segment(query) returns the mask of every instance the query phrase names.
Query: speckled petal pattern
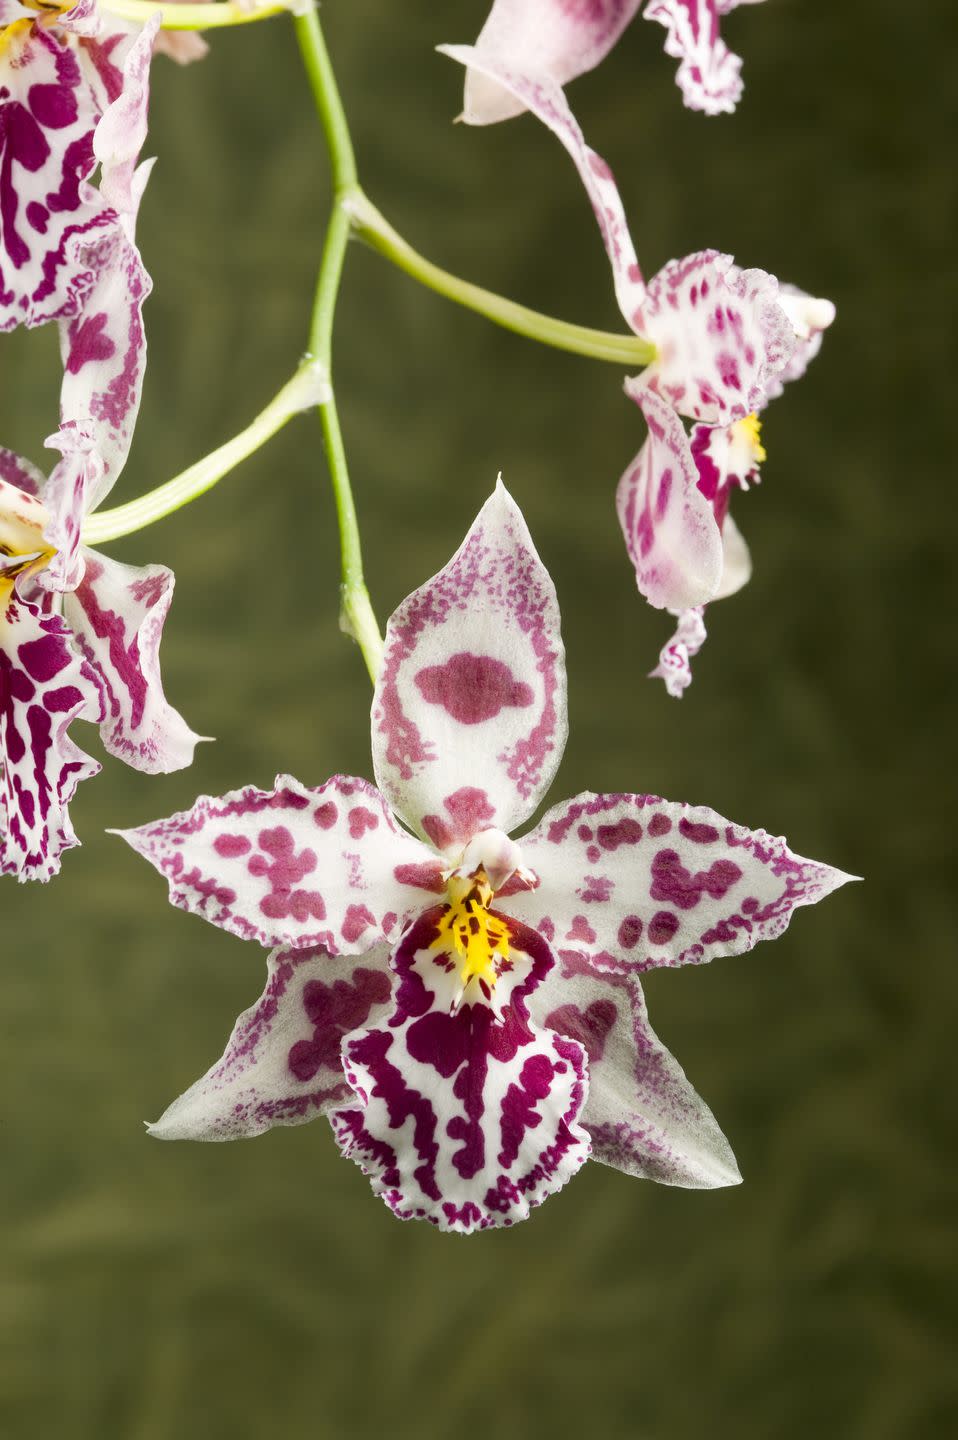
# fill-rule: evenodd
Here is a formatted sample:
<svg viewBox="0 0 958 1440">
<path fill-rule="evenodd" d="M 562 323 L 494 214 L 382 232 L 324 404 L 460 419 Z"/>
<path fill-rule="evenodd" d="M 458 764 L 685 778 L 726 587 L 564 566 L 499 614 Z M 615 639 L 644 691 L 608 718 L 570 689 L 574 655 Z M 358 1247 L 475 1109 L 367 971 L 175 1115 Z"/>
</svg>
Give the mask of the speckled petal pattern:
<svg viewBox="0 0 958 1440">
<path fill-rule="evenodd" d="M 853 877 L 790 852 L 783 839 L 733 824 L 706 807 L 679 804 L 648 795 L 584 795 L 551 809 L 532 833 L 520 840 L 524 863 L 540 878 L 537 888 L 500 899 L 500 908 L 545 935 L 556 952 L 575 951 L 596 968 L 634 974 L 654 968 L 704 963 L 716 957 L 741 953 L 784 932 L 796 907 L 816 903 Z"/>
<path fill-rule="evenodd" d="M 85 574 L 75 593 L 64 596 L 64 616 L 101 687 L 104 710 L 99 732 L 107 750 L 133 767 L 151 773 L 166 773 L 191 764 L 198 737 L 165 698 L 159 667 L 159 649 L 164 623 L 172 600 L 174 584 L 173 572 L 162 566 L 129 567 L 91 550 L 84 550 Z"/>
<path fill-rule="evenodd" d="M 274 1126 L 304 1123 L 351 1098 L 352 1092 L 343 1075 L 340 1052 L 343 1035 L 364 1024 L 375 1024 L 388 1012 L 391 986 L 387 947 L 381 946 L 360 957 L 332 957 L 324 949 L 276 950 L 269 955 L 267 984 L 259 1000 L 238 1018 L 223 1056 L 147 1129 L 154 1138 L 224 1141 L 255 1136 Z"/>
<path fill-rule="evenodd" d="M 456 855 L 476 832 L 493 827 L 507 831 L 533 811 L 551 780 L 564 748 L 567 732 L 565 667 L 555 590 L 533 544 L 521 512 L 500 482 L 448 565 L 400 604 L 387 626 L 383 667 L 375 689 L 372 712 L 373 761 L 378 784 L 396 813 L 448 855 Z"/>
<path fill-rule="evenodd" d="M 433 852 L 397 826 L 380 793 L 364 779 L 338 776 L 313 789 L 290 777 L 281 774 L 270 792 L 251 786 L 217 798 L 200 797 L 191 810 L 119 834 L 169 880 L 171 902 L 242 938 L 254 940 L 265 947 L 324 948 L 335 954 L 362 954 L 383 941 L 397 938 L 406 923 L 443 889 L 438 859 Z"/>
<path fill-rule="evenodd" d="M 689 1083 L 680 1065 L 655 1035 L 649 1023 L 643 994 L 638 977 L 597 972 L 576 949 L 558 950 L 556 964 L 530 1002 L 537 1024 L 580 1042 L 588 1056 L 589 1092 L 581 1120 L 592 1141 L 592 1158 L 638 1177 L 687 1188 L 712 1188 L 739 1183 L 741 1179 L 734 1156 L 711 1111 Z"/>
</svg>

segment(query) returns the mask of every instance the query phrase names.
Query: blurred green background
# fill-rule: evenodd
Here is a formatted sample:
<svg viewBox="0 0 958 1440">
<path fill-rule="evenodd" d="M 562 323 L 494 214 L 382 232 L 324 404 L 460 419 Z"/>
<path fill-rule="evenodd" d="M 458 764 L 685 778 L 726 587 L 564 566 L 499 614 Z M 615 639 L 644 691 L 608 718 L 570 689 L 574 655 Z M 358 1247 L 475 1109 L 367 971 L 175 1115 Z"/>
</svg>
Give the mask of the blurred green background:
<svg viewBox="0 0 958 1440">
<path fill-rule="evenodd" d="M 643 437 L 616 368 L 540 349 L 430 295 L 359 245 L 350 250 L 337 326 L 337 382 L 373 594 L 381 617 L 448 557 L 502 468 L 559 587 L 569 659 L 572 736 L 553 799 L 587 788 L 654 790 L 787 835 L 796 849 L 866 876 L 749 956 L 648 981 L 651 1019 L 715 1111 L 736 1149 L 746 1184 L 713 1194 L 668 1190 L 593 1165 L 519 1229 L 466 1240 L 395 1222 L 320 1122 L 231 1146 L 159 1145 L 140 1128 L 218 1057 L 235 1015 L 261 991 L 262 953 L 168 907 L 160 878 L 103 828 L 133 824 L 286 768 L 311 784 L 336 771 L 368 774 L 368 685 L 359 655 L 337 631 L 338 545 L 316 422 L 305 416 L 191 510 L 110 548 L 126 561 L 164 560 L 179 582 L 163 650 L 167 692 L 198 731 L 218 737 L 184 774 L 150 780 L 109 761 L 72 807 L 82 844 L 49 888 L 3 885 L 0 1117 L 0 1434 L 13 1440 L 246 1440 L 573 1434 L 642 1440 L 943 1437 L 957 1420 L 949 1353 L 952 1100 L 945 1071 L 954 1049 L 955 925 L 945 873 L 954 820 L 944 787 L 951 767 L 955 233 L 953 6 L 780 2 L 737 11 L 726 34 L 745 59 L 746 96 L 736 117 L 710 120 L 683 110 L 659 27 L 637 22 L 602 68 L 570 88 L 586 136 L 617 172 L 647 275 L 671 256 L 713 244 L 837 301 L 839 319 L 812 371 L 768 415 L 764 483 L 735 506 L 756 560 L 752 584 L 714 609 L 692 691 L 678 704 L 644 677 L 670 627 L 637 597 L 613 510 L 614 484 Z M 186 71 L 157 60 L 148 152 L 159 157 L 142 212 L 140 242 L 156 286 L 147 311 L 151 355 L 141 421 L 117 501 L 161 482 L 243 426 L 294 368 L 301 347 L 327 203 L 327 168 L 290 26 L 282 21 L 215 36 L 209 60 Z M 531 118 L 481 132 L 453 126 L 463 76 L 431 46 L 475 38 L 485 0 L 329 0 L 323 12 L 368 192 L 412 243 L 452 270 L 569 320 L 620 329 L 604 257 L 584 194 L 564 152 Z M 39 461 L 56 415 L 57 349 L 51 330 L 2 338 L 2 441 Z"/>
</svg>

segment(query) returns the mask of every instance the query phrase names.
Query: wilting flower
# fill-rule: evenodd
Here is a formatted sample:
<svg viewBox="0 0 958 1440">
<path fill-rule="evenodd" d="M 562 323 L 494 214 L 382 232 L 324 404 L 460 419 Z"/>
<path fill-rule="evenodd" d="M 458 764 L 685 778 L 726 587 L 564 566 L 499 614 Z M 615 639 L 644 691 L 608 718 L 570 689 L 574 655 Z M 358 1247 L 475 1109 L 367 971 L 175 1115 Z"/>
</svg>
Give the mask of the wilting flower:
<svg viewBox="0 0 958 1440">
<path fill-rule="evenodd" d="M 342 1152 L 358 1162 L 394 1213 L 460 1231 L 514 1223 L 562 1185 L 589 1156 L 634 1175 L 694 1188 L 737 1183 L 737 1164 L 713 1117 L 649 1026 L 640 981 L 641 972 L 742 952 L 784 930 L 795 907 L 819 900 L 849 877 L 790 853 L 783 840 L 730 824 L 710 810 L 633 794 L 583 794 L 554 808 L 519 842 L 506 835 L 533 813 L 554 775 L 567 734 L 564 656 L 555 591 L 515 504 L 500 485 L 448 565 L 402 603 L 390 620 L 372 711 L 373 762 L 378 785 L 340 775 L 313 789 L 282 775 L 270 791 L 249 787 L 218 798 L 201 797 L 190 811 L 122 833 L 168 879 L 172 901 L 234 934 L 273 948 L 265 994 L 240 1017 L 222 1058 L 150 1128 L 161 1139 L 228 1140 L 327 1114 Z"/>
<path fill-rule="evenodd" d="M 656 358 L 639 376 L 625 380 L 626 393 L 641 407 L 650 435 L 618 486 L 617 509 L 640 592 L 655 606 L 676 614 L 680 626 L 653 674 L 662 675 L 671 694 L 679 695 L 691 679 L 687 661 L 706 637 L 701 612 L 694 620 L 687 613 L 735 592 L 748 580 L 751 568 L 747 546 L 728 512 L 731 494 L 755 481 L 764 456 L 758 415 L 789 379 L 799 378 L 821 344 L 821 333 L 835 317 L 832 303 L 808 296 L 759 269 L 742 270 L 727 256 L 708 250 L 670 262 L 647 283 L 643 281 L 615 180 L 606 162 L 588 147 L 559 87 L 493 61 L 474 48 L 447 46 L 443 53 L 494 78 L 552 130 L 572 157 L 589 195 L 612 267 L 619 308 L 631 329 L 655 346 Z M 682 416 L 696 422 L 689 437 Z"/>
<path fill-rule="evenodd" d="M 560 85 L 594 68 L 608 53 L 640 9 L 643 0 L 495 0 L 475 47 L 490 61 Z M 733 112 L 742 92 L 741 59 L 726 48 L 719 31 L 719 20 L 740 4 L 761 3 L 757 0 L 648 0 L 643 17 L 666 26 L 665 51 L 680 62 L 677 78 L 686 107 L 712 115 Z M 463 119 L 470 124 L 488 124 L 511 117 L 527 107 L 521 96 L 502 87 L 489 72 L 471 68 L 466 79 Z"/>
</svg>

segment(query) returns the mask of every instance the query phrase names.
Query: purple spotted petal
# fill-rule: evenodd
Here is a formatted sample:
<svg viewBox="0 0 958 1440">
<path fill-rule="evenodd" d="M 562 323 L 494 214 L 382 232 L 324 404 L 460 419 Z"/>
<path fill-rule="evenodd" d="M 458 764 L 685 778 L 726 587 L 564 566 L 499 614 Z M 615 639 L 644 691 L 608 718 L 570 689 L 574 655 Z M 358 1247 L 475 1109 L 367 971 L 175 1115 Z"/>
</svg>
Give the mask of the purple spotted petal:
<svg viewBox="0 0 958 1440">
<path fill-rule="evenodd" d="M 653 606 L 678 611 L 703 604 L 715 595 L 722 575 L 722 543 L 712 504 L 699 487 L 699 474 L 681 419 L 663 398 L 638 380 L 625 381 L 626 392 L 641 406 L 649 429 L 648 439 L 619 481 L 616 504 L 626 546 L 635 571 L 638 589 Z"/>
<path fill-rule="evenodd" d="M 39 497 L 45 482 L 45 476 L 38 468 L 9 449 L 0 447 L 0 481 L 34 497 Z M 6 509 L 6 496 L 0 499 L 0 509 Z"/>
<path fill-rule="evenodd" d="M 221 1141 L 252 1137 L 276 1125 L 291 1125 L 308 1121 L 351 1098 L 352 1093 L 344 1077 L 340 1055 L 343 1036 L 362 1025 L 378 1023 L 388 1012 L 391 984 L 387 947 L 378 947 L 362 957 L 332 957 L 322 949 L 276 950 L 269 956 L 267 986 L 257 1002 L 239 1016 L 222 1058 L 199 1080 L 174 1102 L 148 1132 L 157 1139 Z"/>
<path fill-rule="evenodd" d="M 644 299 L 645 290 L 619 192 L 611 169 L 599 155 L 589 148 L 558 84 L 548 78 L 523 74 L 521 67 L 471 47 L 459 46 L 439 46 L 440 51 L 503 87 L 532 112 L 556 135 L 573 160 L 591 202 L 612 268 L 617 298 L 621 311 L 629 323 Z"/>
<path fill-rule="evenodd" d="M 500 1021 L 486 1005 L 465 1005 L 454 1015 L 449 1012 L 448 976 L 431 945 L 437 934 L 438 907 L 422 916 L 402 940 L 393 961 L 397 975 L 394 1009 L 387 1022 L 352 1033 L 343 1041 L 343 1067 L 360 1103 L 329 1116 L 342 1153 L 359 1163 L 377 1192 L 400 1219 L 425 1218 L 443 1229 L 463 1232 L 516 1223 L 569 1179 L 589 1155 L 589 1139 L 578 1122 L 587 1089 L 585 1051 L 577 1041 L 536 1028 L 528 1018 L 529 998 L 554 964 L 549 949 L 540 937 L 516 925 L 512 939 L 515 970 L 511 976 L 501 976 L 497 986 L 510 988 Z"/>
<path fill-rule="evenodd" d="M 80 781 L 97 773 L 101 767 L 74 744 L 67 732 L 74 718 L 95 718 L 98 707 L 97 690 L 71 646 L 69 631 L 59 617 L 41 614 L 38 606 L 19 598 L 12 582 L 0 576 L 0 873 L 16 875 L 20 880 L 48 880 L 60 870 L 60 853 L 78 844 L 66 809 Z"/>
<path fill-rule="evenodd" d="M 796 907 L 818 902 L 852 877 L 827 866 L 790 853 L 783 839 L 734 825 L 707 808 L 672 803 L 653 796 L 584 794 L 549 811 L 536 829 L 520 841 L 524 864 L 539 876 L 539 887 L 496 901 L 503 911 L 540 930 L 557 952 L 575 951 L 596 968 L 626 972 L 708 961 L 718 956 L 737 954 L 784 932 Z"/>
<path fill-rule="evenodd" d="M 657 345 L 658 357 L 642 375 L 642 382 L 664 397 L 680 414 L 712 424 L 727 423 L 743 418 L 765 405 L 769 385 L 790 360 L 797 343 L 793 327 L 778 301 L 778 280 L 760 269 L 742 270 L 727 256 L 708 250 L 671 261 L 649 281 L 646 299 L 633 320 L 634 329 Z"/>
<path fill-rule="evenodd" d="M 577 949 L 558 950 L 557 962 L 530 1004 L 538 1024 L 580 1042 L 588 1056 L 589 1092 L 581 1120 L 592 1140 L 592 1158 L 636 1176 L 683 1187 L 710 1188 L 735 1184 L 741 1179 L 733 1154 L 712 1113 L 687 1080 L 683 1070 L 650 1028 L 641 985 L 635 976 L 596 973 Z"/>
<path fill-rule="evenodd" d="M 77 315 L 60 325 L 64 370 L 60 401 L 62 431 L 73 425 L 89 433 L 102 460 L 102 473 L 87 488 L 85 502 L 88 511 L 100 504 L 120 474 L 128 454 L 141 397 L 146 358 L 146 342 L 141 309 L 152 285 L 130 233 L 117 225 L 91 254 L 97 277 Z M 58 488 L 58 466 L 51 477 L 47 504 L 54 511 L 53 496 Z"/>
<path fill-rule="evenodd" d="M 74 44 L 36 18 L 36 11 L 23 11 L 24 18 L 3 35 L 0 50 L 0 332 L 22 324 L 32 326 L 75 313 L 96 276 L 86 249 L 116 224 L 115 212 L 87 181 L 94 166 L 93 135 L 101 114 L 96 97 L 79 62 Z"/>
<path fill-rule="evenodd" d="M 163 626 L 172 598 L 175 576 L 164 566 L 129 567 L 90 550 L 85 551 L 85 576 L 74 593 L 64 597 L 64 615 L 101 686 L 104 707 L 100 735 L 107 750 L 135 768 L 152 773 L 165 773 L 190 765 L 198 737 L 165 699 L 160 675 L 159 648 Z"/>
<path fill-rule="evenodd" d="M 741 58 L 728 50 L 719 33 L 719 18 L 741 3 L 758 3 L 758 0 L 651 0 L 644 12 L 644 18 L 660 22 L 667 30 L 664 47 L 667 54 L 682 61 L 676 76 L 686 107 L 712 115 L 733 112 L 742 93 Z"/>
<path fill-rule="evenodd" d="M 561 85 L 593 68 L 605 57 L 639 9 L 642 0 L 590 0 L 585 4 L 571 0 L 496 0 L 475 45 L 477 50 L 524 73 L 534 74 Z M 520 99 L 477 70 L 469 70 L 466 76 L 463 121 L 478 125 L 493 123 L 521 113 L 525 106 Z"/>
<path fill-rule="evenodd" d="M 567 735 L 565 667 L 555 588 L 535 549 L 521 512 L 500 482 L 449 564 L 401 604 L 388 623 L 383 667 L 375 691 L 372 715 L 372 749 L 377 782 L 397 813 L 449 855 L 457 854 L 476 831 L 494 827 L 507 831 L 534 810 L 555 772 Z"/>
<path fill-rule="evenodd" d="M 201 796 L 190 810 L 119 834 L 169 880 L 171 902 L 234 934 L 269 947 L 312 948 L 320 945 L 335 954 L 360 954 L 397 935 L 443 888 L 437 856 L 397 826 L 380 792 L 363 779 L 336 776 L 318 788 L 308 788 L 289 776 L 278 776 L 273 791 L 248 787 L 217 798 Z"/>
</svg>

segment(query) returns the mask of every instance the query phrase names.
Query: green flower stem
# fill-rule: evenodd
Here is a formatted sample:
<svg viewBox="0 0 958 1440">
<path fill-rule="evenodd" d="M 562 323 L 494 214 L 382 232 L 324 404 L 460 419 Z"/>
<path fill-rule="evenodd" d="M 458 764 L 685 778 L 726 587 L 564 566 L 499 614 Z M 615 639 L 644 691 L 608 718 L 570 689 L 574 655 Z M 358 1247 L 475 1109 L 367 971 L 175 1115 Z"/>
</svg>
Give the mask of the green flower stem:
<svg viewBox="0 0 958 1440">
<path fill-rule="evenodd" d="M 275 434 L 295 415 L 321 402 L 329 387 L 322 365 L 308 356 L 292 378 L 244 430 L 176 477 L 136 500 L 89 516 L 83 523 L 82 536 L 84 543 L 96 545 L 133 533 L 178 510 L 210 489 L 244 459 L 253 453 Z"/>
<path fill-rule="evenodd" d="M 215 3 L 156 3 L 152 0 L 102 0 L 101 8 L 111 14 L 142 24 L 159 11 L 162 16 L 161 28 L 166 30 L 193 31 L 249 24 L 289 12 L 296 0 L 251 0 L 249 4 L 241 4 L 234 0 L 219 0 Z"/>
<path fill-rule="evenodd" d="M 333 203 L 318 276 L 310 328 L 309 351 L 322 366 L 326 376 L 331 375 L 333 322 L 351 224 L 342 199 L 357 188 L 356 164 L 346 119 L 316 11 L 311 9 L 294 20 L 296 32 L 330 157 Z M 339 525 L 341 556 L 341 627 L 357 641 L 371 679 L 375 682 L 381 667 L 384 644 L 364 580 L 359 528 L 332 384 L 320 405 L 320 419 Z"/>
<path fill-rule="evenodd" d="M 634 370 L 642 369 L 656 358 L 655 346 L 637 336 L 606 332 L 568 323 L 525 307 L 462 279 L 438 267 L 416 252 L 395 230 L 361 191 L 356 187 L 343 201 L 356 233 L 372 247 L 399 268 L 427 287 L 463 306 L 481 314 L 498 325 L 544 344 Z"/>
</svg>

